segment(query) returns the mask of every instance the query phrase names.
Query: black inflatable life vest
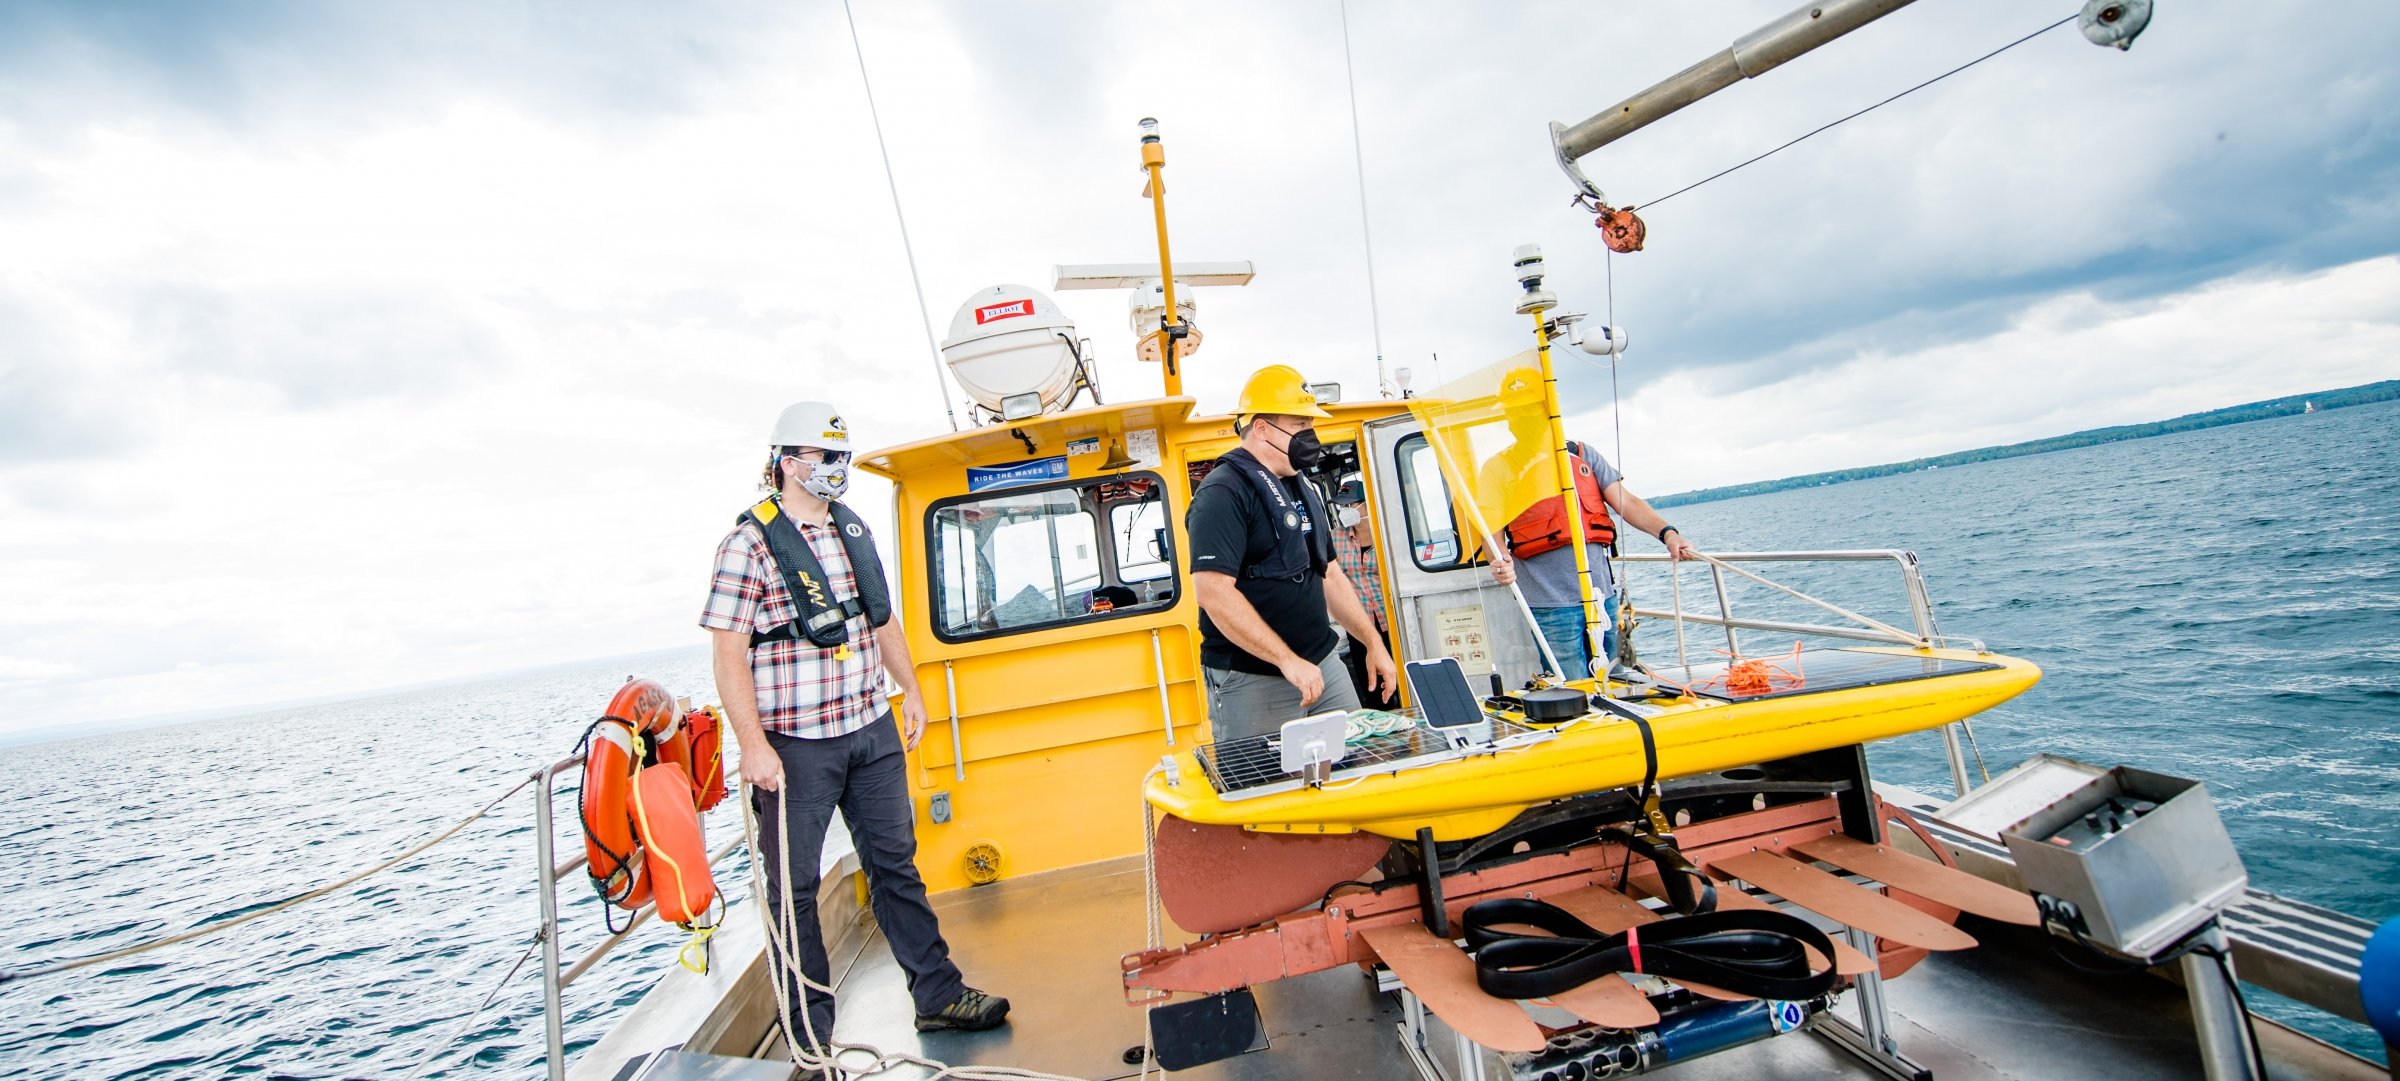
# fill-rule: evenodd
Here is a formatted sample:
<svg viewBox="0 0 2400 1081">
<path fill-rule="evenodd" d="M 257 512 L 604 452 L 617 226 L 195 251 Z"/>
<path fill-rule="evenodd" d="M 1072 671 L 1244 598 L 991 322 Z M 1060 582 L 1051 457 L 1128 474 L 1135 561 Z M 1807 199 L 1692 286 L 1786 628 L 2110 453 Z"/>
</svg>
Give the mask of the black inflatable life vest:
<svg viewBox="0 0 2400 1081">
<path fill-rule="evenodd" d="M 1245 449 L 1237 446 L 1218 458 L 1221 468 L 1212 469 L 1199 486 L 1247 486 L 1255 493 L 1275 538 L 1276 548 L 1261 562 L 1242 567 L 1239 577 L 1299 581 L 1311 577 L 1323 577 L 1325 567 L 1335 559 L 1330 538 L 1331 517 L 1314 486 L 1304 480 L 1298 485 L 1302 499 L 1296 506 L 1282 484 Z"/>
<path fill-rule="evenodd" d="M 838 530 L 853 573 L 856 597 L 837 597 L 809 544 L 775 498 L 766 499 L 740 514 L 736 524 L 757 527 L 773 562 L 796 606 L 797 617 L 793 622 L 752 633 L 751 646 L 800 637 L 827 649 L 847 642 L 847 619 L 864 614 L 871 627 L 882 627 L 890 618 L 889 595 L 878 555 L 864 521 L 842 503 L 831 503 L 831 523 Z"/>
</svg>

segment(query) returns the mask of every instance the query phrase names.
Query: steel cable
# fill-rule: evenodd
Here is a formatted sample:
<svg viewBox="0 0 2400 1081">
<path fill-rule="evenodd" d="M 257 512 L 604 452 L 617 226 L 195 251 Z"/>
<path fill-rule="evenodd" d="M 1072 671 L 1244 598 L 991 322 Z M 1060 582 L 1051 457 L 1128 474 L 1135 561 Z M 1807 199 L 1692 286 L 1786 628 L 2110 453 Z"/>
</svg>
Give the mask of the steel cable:
<svg viewBox="0 0 2400 1081">
<path fill-rule="evenodd" d="M 2071 14 L 2063 18 L 2025 35 L 1985 54 L 1863 108 L 1821 126 L 1765 152 L 1655 199 L 1622 208 L 1629 211 L 1636 209 L 1651 209 L 1668 200 L 1776 154 L 1783 150 L 1982 63 L 2076 19 L 2077 15 Z"/>
<path fill-rule="evenodd" d="M 534 776 L 530 775 L 476 811 L 395 856 L 320 887 L 230 919 L 201 926 L 104 953 L 13 972 L 0 972 L 0 985 L 112 962 L 183 942 L 209 937 L 264 917 L 331 894 L 398 865 L 450 838 L 532 783 Z"/>
<path fill-rule="evenodd" d="M 943 370 L 942 358 L 933 331 L 909 234 L 873 92 L 849 0 L 843 0 L 843 8 L 879 149 L 912 282 L 929 353 L 936 366 L 936 381 L 942 395 L 952 431 L 959 431 L 959 426 Z"/>
</svg>

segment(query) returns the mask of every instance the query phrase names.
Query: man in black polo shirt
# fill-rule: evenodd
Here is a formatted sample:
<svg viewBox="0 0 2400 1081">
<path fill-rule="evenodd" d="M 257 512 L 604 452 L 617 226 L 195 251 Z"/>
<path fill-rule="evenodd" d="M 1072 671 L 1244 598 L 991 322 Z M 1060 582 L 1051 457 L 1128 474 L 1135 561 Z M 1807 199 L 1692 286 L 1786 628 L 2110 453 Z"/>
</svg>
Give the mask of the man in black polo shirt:
<svg viewBox="0 0 2400 1081">
<path fill-rule="evenodd" d="M 1297 370 L 1276 364 L 1254 374 L 1241 393 L 1236 412 L 1242 444 L 1222 456 L 1194 493 L 1186 518 L 1194 583 L 1201 609 L 1202 664 L 1215 740 L 1219 742 L 1275 731 L 1285 721 L 1320 712 L 1360 708 L 1338 650 L 1333 619 L 1369 648 L 1365 663 L 1370 687 L 1388 694 L 1397 681 L 1393 660 L 1332 551 L 1332 520 L 1319 493 L 1297 473 L 1315 465 L 1322 455 L 1313 423 L 1330 416 L 1318 406 Z"/>
</svg>

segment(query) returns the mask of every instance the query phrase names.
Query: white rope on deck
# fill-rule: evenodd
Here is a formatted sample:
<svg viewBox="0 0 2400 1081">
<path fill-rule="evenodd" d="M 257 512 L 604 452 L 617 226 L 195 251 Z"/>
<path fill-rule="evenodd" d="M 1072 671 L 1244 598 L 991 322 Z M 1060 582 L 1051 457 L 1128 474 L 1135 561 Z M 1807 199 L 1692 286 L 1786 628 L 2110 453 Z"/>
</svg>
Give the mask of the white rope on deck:
<svg viewBox="0 0 2400 1081">
<path fill-rule="evenodd" d="M 1085 1079 L 1013 1067 L 974 1065 L 954 1066 L 913 1054 L 886 1051 L 869 1044 L 835 1042 L 816 1033 L 804 1002 L 800 1005 L 797 1030 L 786 982 L 770 971 L 780 1022 L 793 1062 L 803 1070 L 821 1071 L 832 1077 L 865 1078 L 905 1065 L 936 1071 L 925 1081 L 955 1078 L 965 1081 L 1081 1081 Z M 797 922 L 792 898 L 789 825 L 779 831 L 780 906 L 769 905 L 750 783 L 742 783 L 743 818 L 754 896 L 758 900 L 769 949 L 781 970 L 794 976 L 808 989 L 834 999 L 835 989 L 810 979 L 800 966 L 796 950 Z M 787 823 L 788 781 L 776 789 L 778 820 Z M 870 1058 L 864 1065 L 844 1064 L 841 1056 L 852 1053 Z M 805 1037 L 805 1044 L 792 1039 L 796 1030 Z"/>
</svg>

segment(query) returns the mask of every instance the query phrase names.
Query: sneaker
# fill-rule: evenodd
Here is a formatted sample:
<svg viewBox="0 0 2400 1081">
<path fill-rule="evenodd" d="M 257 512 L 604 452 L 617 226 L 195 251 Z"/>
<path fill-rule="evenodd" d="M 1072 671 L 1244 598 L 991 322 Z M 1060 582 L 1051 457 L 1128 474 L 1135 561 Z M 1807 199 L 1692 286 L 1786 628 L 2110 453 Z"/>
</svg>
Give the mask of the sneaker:
<svg viewBox="0 0 2400 1081">
<path fill-rule="evenodd" d="M 915 1029 L 922 1032 L 948 1029 L 969 1030 L 985 1030 L 1003 1024 L 1010 1007 L 1007 999 L 990 995 L 971 987 L 966 989 L 953 1001 L 934 1014 L 919 1014 L 915 1020 Z"/>
</svg>

